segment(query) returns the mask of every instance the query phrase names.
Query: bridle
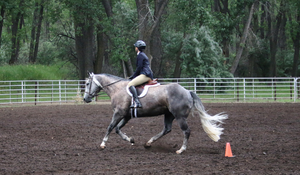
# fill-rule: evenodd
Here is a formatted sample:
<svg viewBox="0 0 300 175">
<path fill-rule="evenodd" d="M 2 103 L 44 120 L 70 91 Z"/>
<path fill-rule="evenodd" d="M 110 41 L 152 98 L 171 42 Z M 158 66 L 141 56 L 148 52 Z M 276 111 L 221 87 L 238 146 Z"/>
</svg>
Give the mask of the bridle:
<svg viewBox="0 0 300 175">
<path fill-rule="evenodd" d="M 120 78 L 120 79 L 108 84 L 103 86 L 99 81 L 95 78 L 94 73 L 91 73 L 89 79 L 92 79 L 91 84 L 90 82 L 89 93 L 88 92 L 84 92 L 86 93 L 90 96 L 98 96 L 98 94 L 94 94 L 98 91 L 96 90 L 95 92 L 91 93 L 90 94 L 91 90 L 92 84 L 94 82 L 97 86 L 99 89 L 100 92 L 104 87 L 107 87 L 116 83 L 122 80 L 122 78 Z"/>
</svg>

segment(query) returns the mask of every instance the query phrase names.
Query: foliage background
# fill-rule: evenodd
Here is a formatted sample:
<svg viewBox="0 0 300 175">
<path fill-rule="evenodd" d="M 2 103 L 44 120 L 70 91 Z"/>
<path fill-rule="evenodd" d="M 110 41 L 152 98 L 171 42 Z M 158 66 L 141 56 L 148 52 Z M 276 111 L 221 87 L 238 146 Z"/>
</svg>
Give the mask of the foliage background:
<svg viewBox="0 0 300 175">
<path fill-rule="evenodd" d="M 151 66 L 155 77 L 278 77 L 299 76 L 300 4 L 299 0 L 189 0 L 138 0 L 134 1 L 124 0 L 20 0 L 0 0 L 1 15 L 0 20 L 0 67 L 1 75 L 0 80 L 15 79 L 84 79 L 87 70 L 97 73 L 108 73 L 124 77 L 130 76 L 135 70 L 135 54 L 133 44 L 136 40 L 141 39 L 146 41 L 147 45 L 146 53 L 151 61 Z M 46 71 L 45 76 L 40 76 L 39 71 Z M 233 68 L 236 61 L 238 63 L 237 67 Z M 35 74 L 34 78 L 31 74 Z"/>
</svg>

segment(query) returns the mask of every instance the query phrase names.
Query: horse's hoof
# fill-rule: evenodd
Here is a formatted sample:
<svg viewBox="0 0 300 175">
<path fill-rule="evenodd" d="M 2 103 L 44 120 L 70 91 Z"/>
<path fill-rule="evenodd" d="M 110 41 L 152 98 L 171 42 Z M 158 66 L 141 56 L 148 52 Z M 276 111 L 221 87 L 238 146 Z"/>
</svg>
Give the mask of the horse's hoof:
<svg viewBox="0 0 300 175">
<path fill-rule="evenodd" d="M 184 151 L 182 150 L 178 150 L 177 149 L 176 154 L 180 154 Z"/>
<path fill-rule="evenodd" d="M 149 143 L 147 143 L 143 146 L 146 148 L 150 148 L 151 146 L 151 144 Z"/>
<path fill-rule="evenodd" d="M 100 147 L 101 149 L 105 149 L 107 147 L 105 145 L 101 144 Z"/>
<path fill-rule="evenodd" d="M 130 138 L 130 143 L 134 144 L 135 142 L 133 138 Z"/>
</svg>

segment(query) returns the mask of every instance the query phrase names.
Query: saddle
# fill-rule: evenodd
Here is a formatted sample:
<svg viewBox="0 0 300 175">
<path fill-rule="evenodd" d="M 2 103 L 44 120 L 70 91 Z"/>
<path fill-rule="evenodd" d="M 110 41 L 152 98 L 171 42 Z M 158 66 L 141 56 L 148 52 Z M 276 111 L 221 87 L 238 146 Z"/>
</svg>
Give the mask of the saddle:
<svg viewBox="0 0 300 175">
<path fill-rule="evenodd" d="M 135 86 L 135 87 L 137 91 L 138 97 L 141 98 L 145 96 L 147 94 L 149 87 L 153 87 L 158 86 L 161 84 L 157 82 L 157 77 L 156 79 L 150 80 L 149 81 L 137 86 Z M 131 97 L 132 95 L 129 90 L 130 89 L 126 88 L 127 92 Z"/>
<path fill-rule="evenodd" d="M 136 86 L 135 87 L 137 91 L 138 96 L 140 96 L 143 92 L 145 89 L 146 87 L 147 91 L 149 89 L 145 86 L 150 86 L 150 87 L 154 85 L 158 85 L 157 84 L 159 85 L 157 81 L 157 77 L 156 79 L 150 80 L 147 82 L 140 85 Z"/>
</svg>

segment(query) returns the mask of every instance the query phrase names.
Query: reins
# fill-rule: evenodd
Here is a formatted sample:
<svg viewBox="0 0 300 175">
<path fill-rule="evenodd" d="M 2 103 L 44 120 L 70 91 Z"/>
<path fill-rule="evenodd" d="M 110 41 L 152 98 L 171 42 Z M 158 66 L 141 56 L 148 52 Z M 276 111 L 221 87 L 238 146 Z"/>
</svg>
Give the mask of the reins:
<svg viewBox="0 0 300 175">
<path fill-rule="evenodd" d="M 94 74 L 91 78 L 92 79 L 91 83 L 94 82 L 97 86 L 101 88 L 100 90 L 104 88 L 105 87 L 107 87 L 121 81 L 122 80 L 124 79 L 120 78 L 120 79 L 108 84 L 103 86 L 102 84 L 101 86 L 101 84 L 98 80 L 94 78 Z M 89 95 L 91 95 L 91 92 L 90 94 L 91 90 L 91 84 L 89 90 Z M 94 96 L 98 96 L 96 93 Z M 87 93 L 86 91 L 85 93 Z"/>
<path fill-rule="evenodd" d="M 103 88 L 102 89 L 104 88 L 102 87 L 106 87 L 114 84 L 124 79 L 122 79 L 122 78 L 118 80 L 116 80 L 116 81 L 106 85 L 101 87 Z"/>
</svg>

